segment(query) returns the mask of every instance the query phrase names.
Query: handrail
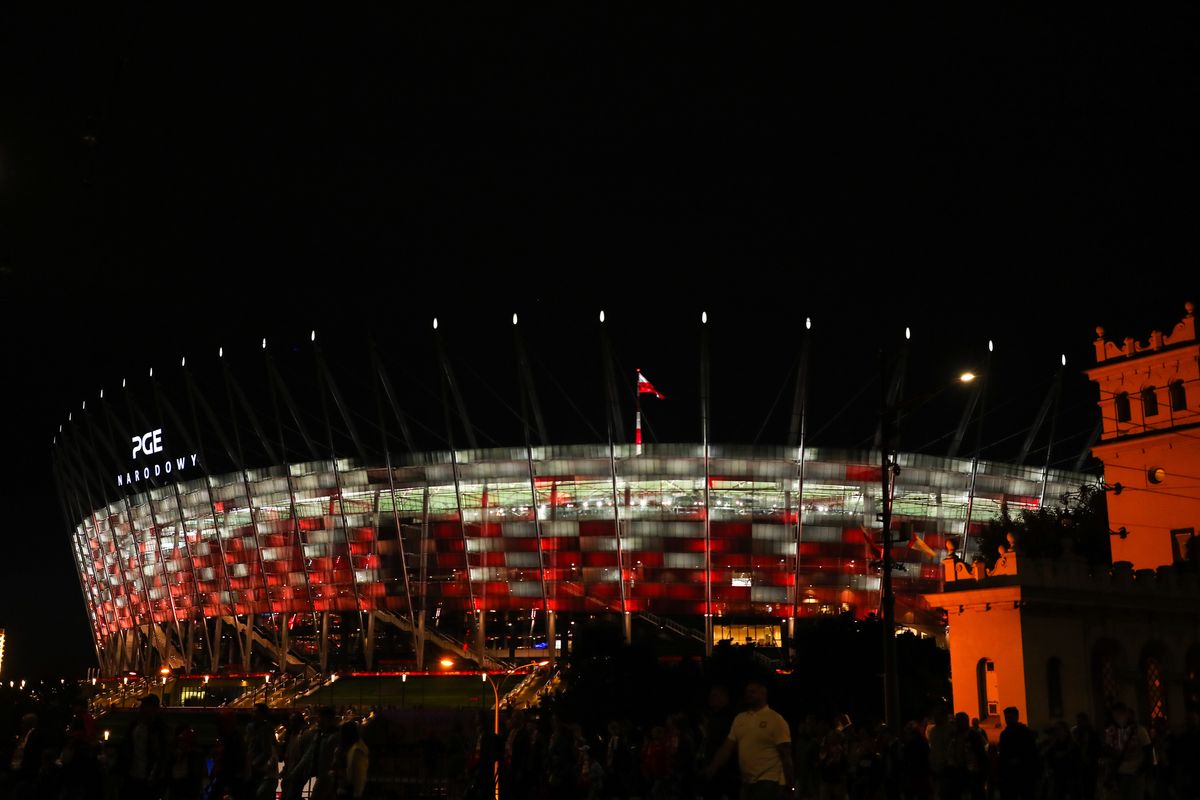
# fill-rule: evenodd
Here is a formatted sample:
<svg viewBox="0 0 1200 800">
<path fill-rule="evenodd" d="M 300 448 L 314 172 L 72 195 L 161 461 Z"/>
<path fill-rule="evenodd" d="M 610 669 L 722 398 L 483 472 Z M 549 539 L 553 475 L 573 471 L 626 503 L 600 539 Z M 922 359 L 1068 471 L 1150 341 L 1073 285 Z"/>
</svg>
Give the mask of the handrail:
<svg viewBox="0 0 1200 800">
<path fill-rule="evenodd" d="M 661 617 L 650 612 L 643 611 L 635 614 L 640 618 L 659 627 L 669 630 L 678 635 L 694 639 L 702 643 L 706 641 L 705 635 L 699 631 L 682 625 L 666 618 Z"/>
<path fill-rule="evenodd" d="M 444 649 L 451 651 L 464 658 L 477 664 L 485 669 L 502 671 L 516 668 L 516 664 L 488 655 L 484 655 L 481 662 L 479 654 L 465 646 L 463 642 L 443 632 L 434 629 L 426 628 L 424 634 L 426 638 L 433 641 Z M 378 618 L 404 631 L 413 632 L 411 623 L 404 617 L 385 610 L 376 610 L 375 613 Z"/>
</svg>

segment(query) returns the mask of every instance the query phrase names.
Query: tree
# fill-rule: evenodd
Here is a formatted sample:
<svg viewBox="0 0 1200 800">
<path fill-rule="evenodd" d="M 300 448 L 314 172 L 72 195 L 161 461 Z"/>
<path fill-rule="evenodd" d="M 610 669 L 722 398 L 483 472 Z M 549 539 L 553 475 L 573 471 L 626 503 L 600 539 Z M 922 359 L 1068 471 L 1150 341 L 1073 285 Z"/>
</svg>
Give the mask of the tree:
<svg viewBox="0 0 1200 800">
<path fill-rule="evenodd" d="M 1001 516 L 984 524 L 978 540 L 979 550 L 973 555 L 984 558 L 988 568 L 994 567 L 1000 545 L 1007 543 L 1007 533 L 1013 533 L 1019 554 L 1035 557 L 1055 558 L 1065 553 L 1073 553 L 1084 558 L 1092 566 L 1107 566 L 1111 564 L 1106 494 L 1103 484 L 1083 484 L 1078 491 L 1065 493 L 1057 505 L 1046 505 L 1035 510 L 1023 509 L 1017 517 L 1012 517 L 1006 504 L 1002 505 Z"/>
</svg>

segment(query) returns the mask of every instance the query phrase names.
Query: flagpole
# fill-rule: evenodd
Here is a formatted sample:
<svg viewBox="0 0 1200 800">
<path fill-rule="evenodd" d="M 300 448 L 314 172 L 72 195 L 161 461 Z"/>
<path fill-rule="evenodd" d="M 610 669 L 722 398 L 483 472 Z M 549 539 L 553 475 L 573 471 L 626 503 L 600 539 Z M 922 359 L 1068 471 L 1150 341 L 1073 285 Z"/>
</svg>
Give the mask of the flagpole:
<svg viewBox="0 0 1200 800">
<path fill-rule="evenodd" d="M 635 386 L 635 454 L 640 456 L 642 452 L 641 415 L 640 405 L 641 387 L 641 376 L 640 369 L 637 369 L 637 378 Z"/>
<path fill-rule="evenodd" d="M 704 533 L 705 575 L 705 656 L 711 658 L 713 646 L 713 621 L 711 522 L 710 490 L 711 486 L 709 432 L 709 390 L 710 386 L 709 373 L 710 364 L 707 325 L 707 313 L 702 311 L 700 336 L 701 356 L 700 362 L 701 372 L 700 389 L 703 457 L 704 473 Z"/>
<path fill-rule="evenodd" d="M 802 345 L 801 358 L 797 379 L 797 404 L 799 408 L 798 426 L 794 425 L 799 443 L 799 462 L 798 466 L 796 547 L 792 614 L 788 624 L 788 639 L 791 644 L 793 653 L 798 654 L 798 650 L 795 645 L 795 630 L 800 612 L 801 570 L 801 550 L 803 541 L 804 521 L 804 481 L 806 446 L 807 388 L 808 367 L 811 318 L 806 318 L 805 325 L 806 334 Z"/>
</svg>

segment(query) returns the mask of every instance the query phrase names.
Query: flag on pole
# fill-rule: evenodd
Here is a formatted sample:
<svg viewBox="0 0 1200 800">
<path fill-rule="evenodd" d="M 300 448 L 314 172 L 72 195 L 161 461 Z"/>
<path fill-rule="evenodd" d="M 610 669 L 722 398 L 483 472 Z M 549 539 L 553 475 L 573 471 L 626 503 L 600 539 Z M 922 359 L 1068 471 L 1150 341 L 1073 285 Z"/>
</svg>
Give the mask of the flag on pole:
<svg viewBox="0 0 1200 800">
<path fill-rule="evenodd" d="M 665 399 L 665 396 L 660 392 L 648 381 L 642 373 L 638 369 L 637 374 L 638 394 L 653 394 L 659 400 Z"/>
<path fill-rule="evenodd" d="M 923 537 L 913 533 L 908 543 L 909 549 L 915 549 L 923 553 L 931 558 L 937 558 L 937 553 L 924 541 Z"/>
<path fill-rule="evenodd" d="M 641 456 L 642 450 L 641 420 L 640 399 L 642 394 L 651 394 L 660 400 L 665 399 L 664 395 L 658 391 L 653 386 L 638 369 L 637 376 L 636 410 L 635 421 L 635 436 L 636 454 Z"/>
</svg>

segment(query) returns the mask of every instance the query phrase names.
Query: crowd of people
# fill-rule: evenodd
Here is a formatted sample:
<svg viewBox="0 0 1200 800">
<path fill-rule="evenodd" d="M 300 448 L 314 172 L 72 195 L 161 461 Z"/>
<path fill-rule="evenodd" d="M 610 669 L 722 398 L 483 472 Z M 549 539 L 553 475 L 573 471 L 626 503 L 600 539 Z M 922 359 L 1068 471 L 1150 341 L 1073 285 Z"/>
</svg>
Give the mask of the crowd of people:
<svg viewBox="0 0 1200 800">
<path fill-rule="evenodd" d="M 1059 719 L 1039 733 L 1024 725 L 1014 707 L 1003 711 L 1003 728 L 940 708 L 894 732 L 878 721 L 859 725 L 844 713 L 826 719 L 770 707 L 766 683 L 750 679 L 739 704 L 724 685 L 711 685 L 694 706 L 646 714 L 637 722 L 622 714 L 604 719 L 566 718 L 550 706 L 504 712 L 497 735 L 491 712 L 452 718 L 444 726 L 408 724 L 383 714 L 358 715 L 321 706 L 304 714 L 258 707 L 247 717 L 222 709 L 213 732 L 200 736 L 186 715 L 166 716 L 153 695 L 144 698 L 133 721 L 115 737 L 100 736 L 84 702 L 72 706 L 67 724 L 49 732 L 35 713 L 25 713 L 9 750 L 0 797 L 61 800 L 231 800 L 375 798 L 406 796 L 416 786 L 442 786 L 446 797 L 492 798 L 497 790 L 505 800 L 553 798 L 755 800 L 798 797 L 813 800 L 1191 800 L 1200 799 L 1200 715 L 1192 712 L 1173 734 L 1162 719 L 1140 726 L 1129 708 L 1117 703 L 1100 726 L 1081 713 L 1071 724 Z"/>
<path fill-rule="evenodd" d="M 45 730 L 36 713 L 25 713 L 9 755 L 9 769 L 0 790 L 0 796 L 21 800 L 276 800 L 359 798 L 365 797 L 371 752 L 364 741 L 363 727 L 356 718 L 341 718 L 331 706 L 317 709 L 307 717 L 297 712 L 284 718 L 260 703 L 248 720 L 241 720 L 231 708 L 218 714 L 215 735 L 202 741 L 189 718 L 163 715 L 157 695 L 143 697 L 135 718 L 119 737 L 100 736 L 85 703 L 78 703 L 65 732 Z"/>
<path fill-rule="evenodd" d="M 1086 714 L 1078 714 L 1073 725 L 1059 719 L 1039 734 L 1023 724 L 1015 707 L 1003 710 L 1003 728 L 984 726 L 966 714 L 937 710 L 926 719 L 912 720 L 895 734 L 880 722 L 858 725 L 843 714 L 827 720 L 808 715 L 790 724 L 767 705 L 764 685 L 753 681 L 748 685 L 743 712 L 735 715 L 727 690 L 714 686 L 702 713 L 694 715 L 680 711 L 666 714 L 658 725 L 636 726 L 626 719 L 609 720 L 603 730 L 589 734 L 582 725 L 531 712 L 514 712 L 497 738 L 481 732 L 473 797 L 492 797 L 492 763 L 498 760 L 500 795 L 504 798 L 692 798 L 741 800 L 796 797 L 811 800 L 1181 800 L 1200 799 L 1200 715 L 1189 713 L 1185 728 L 1173 735 L 1161 721 L 1147 728 L 1137 724 L 1129 707 L 1115 704 L 1105 725 L 1095 726 Z"/>
</svg>

